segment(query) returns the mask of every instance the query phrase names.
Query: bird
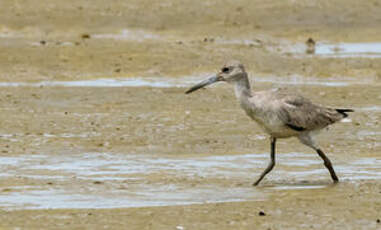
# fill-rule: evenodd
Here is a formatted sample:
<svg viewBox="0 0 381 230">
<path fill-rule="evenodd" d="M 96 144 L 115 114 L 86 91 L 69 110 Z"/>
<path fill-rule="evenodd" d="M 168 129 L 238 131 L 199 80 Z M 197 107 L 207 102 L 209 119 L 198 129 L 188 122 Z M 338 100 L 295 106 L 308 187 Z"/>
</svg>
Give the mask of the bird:
<svg viewBox="0 0 381 230">
<path fill-rule="evenodd" d="M 315 53 L 315 49 L 316 43 L 312 38 L 309 38 L 306 42 L 307 50 L 306 48 L 306 53 L 309 54 L 313 54 Z"/>
<path fill-rule="evenodd" d="M 231 60 L 226 63 L 217 74 L 214 75 L 188 89 L 185 93 L 189 94 L 199 89 L 217 82 L 225 82 L 234 86 L 235 95 L 241 107 L 249 117 L 257 123 L 270 137 L 271 148 L 270 155 L 270 160 L 268 165 L 258 178 L 252 185 L 257 186 L 268 173 L 274 168 L 275 164 L 276 143 L 278 139 L 294 137 L 298 138 L 301 143 L 315 150 L 323 161 L 326 168 L 327 168 L 334 183 L 340 182 L 337 176 L 330 160 L 319 146 L 314 139 L 316 133 L 330 125 L 335 123 L 347 117 L 349 112 L 355 112 L 351 109 L 341 109 L 326 107 L 316 104 L 295 92 L 286 88 L 277 88 L 261 91 L 252 91 L 247 73 L 242 62 L 235 60 Z"/>
</svg>

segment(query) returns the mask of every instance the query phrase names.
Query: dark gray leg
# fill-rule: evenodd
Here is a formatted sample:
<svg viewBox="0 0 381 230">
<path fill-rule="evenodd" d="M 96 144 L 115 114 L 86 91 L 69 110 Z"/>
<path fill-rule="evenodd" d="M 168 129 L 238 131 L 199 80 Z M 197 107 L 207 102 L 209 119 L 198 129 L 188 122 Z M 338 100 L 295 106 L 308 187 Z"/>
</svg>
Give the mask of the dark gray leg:
<svg viewBox="0 0 381 230">
<path fill-rule="evenodd" d="M 337 183 L 339 180 L 332 166 L 331 162 L 327 156 L 326 156 L 322 150 L 318 149 L 316 150 L 319 156 L 323 159 L 324 163 L 324 164 L 329 171 L 332 179 L 333 179 L 334 183 Z"/>
<path fill-rule="evenodd" d="M 267 174 L 272 170 L 275 165 L 275 154 L 276 138 L 271 137 L 271 160 L 268 165 L 267 167 L 257 180 L 253 185 L 253 186 L 257 186 L 260 182 L 266 175 Z"/>
</svg>

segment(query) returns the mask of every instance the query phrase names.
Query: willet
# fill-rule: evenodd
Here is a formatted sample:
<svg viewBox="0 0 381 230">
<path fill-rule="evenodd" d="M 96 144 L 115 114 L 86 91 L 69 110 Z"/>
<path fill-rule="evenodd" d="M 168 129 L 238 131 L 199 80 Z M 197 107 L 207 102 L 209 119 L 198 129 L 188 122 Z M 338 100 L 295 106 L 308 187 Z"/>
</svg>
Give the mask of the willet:
<svg viewBox="0 0 381 230">
<path fill-rule="evenodd" d="M 334 183 L 339 181 L 329 159 L 319 147 L 313 139 L 312 134 L 348 116 L 346 112 L 354 112 L 350 109 L 337 109 L 324 107 L 314 104 L 309 100 L 293 92 L 283 88 L 256 92 L 251 92 L 248 76 L 243 65 L 238 61 L 230 61 L 222 67 L 221 71 L 216 75 L 197 84 L 189 89 L 186 93 L 187 94 L 216 82 L 223 81 L 234 85 L 235 89 L 235 94 L 239 102 L 241 107 L 246 113 L 250 117 L 255 121 L 270 135 L 271 145 L 271 159 L 267 167 L 257 180 L 252 184 L 255 186 L 272 170 L 275 165 L 275 152 L 276 140 L 279 138 L 297 137 L 302 143 L 314 149 L 323 160 L 325 165 L 329 172 Z"/>
</svg>

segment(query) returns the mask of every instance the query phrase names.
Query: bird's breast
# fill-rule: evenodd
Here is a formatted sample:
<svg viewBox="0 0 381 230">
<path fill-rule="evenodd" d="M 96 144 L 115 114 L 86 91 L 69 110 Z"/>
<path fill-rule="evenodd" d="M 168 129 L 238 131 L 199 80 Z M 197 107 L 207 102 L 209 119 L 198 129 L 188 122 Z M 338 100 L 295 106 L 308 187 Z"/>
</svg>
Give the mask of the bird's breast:
<svg viewBox="0 0 381 230">
<path fill-rule="evenodd" d="M 279 138 L 285 138 L 293 136 L 296 136 L 298 133 L 286 126 L 283 121 L 281 121 L 277 115 L 277 114 L 270 110 L 266 110 L 264 106 L 259 109 L 254 106 L 249 107 L 245 104 L 241 104 L 241 106 L 248 116 L 258 124 L 265 132 L 274 137 Z"/>
</svg>

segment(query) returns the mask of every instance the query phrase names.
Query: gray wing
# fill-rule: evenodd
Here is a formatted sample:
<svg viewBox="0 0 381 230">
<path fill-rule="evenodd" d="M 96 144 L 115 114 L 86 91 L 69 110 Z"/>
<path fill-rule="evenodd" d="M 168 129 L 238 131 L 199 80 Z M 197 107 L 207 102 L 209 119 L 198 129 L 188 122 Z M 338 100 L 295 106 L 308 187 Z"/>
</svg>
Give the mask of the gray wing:
<svg viewBox="0 0 381 230">
<path fill-rule="evenodd" d="M 299 131 L 311 130 L 320 129 L 325 127 L 336 122 L 344 117 L 335 109 L 323 107 L 312 103 L 311 101 L 299 95 L 295 94 L 287 93 L 281 91 L 275 95 L 278 102 L 277 110 L 278 114 L 278 118 L 287 126 L 292 129 Z"/>
</svg>

